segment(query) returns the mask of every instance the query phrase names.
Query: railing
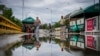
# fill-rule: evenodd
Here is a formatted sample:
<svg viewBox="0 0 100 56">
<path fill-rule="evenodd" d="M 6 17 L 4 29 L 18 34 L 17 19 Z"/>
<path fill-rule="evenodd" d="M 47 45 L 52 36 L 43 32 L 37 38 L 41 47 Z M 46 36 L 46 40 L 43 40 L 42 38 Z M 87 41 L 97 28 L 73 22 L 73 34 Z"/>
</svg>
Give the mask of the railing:
<svg viewBox="0 0 100 56">
<path fill-rule="evenodd" d="M 0 34 L 8 34 L 17 33 L 21 33 L 22 30 L 20 26 L 17 25 L 8 19 L 3 16 L 0 15 Z"/>
</svg>

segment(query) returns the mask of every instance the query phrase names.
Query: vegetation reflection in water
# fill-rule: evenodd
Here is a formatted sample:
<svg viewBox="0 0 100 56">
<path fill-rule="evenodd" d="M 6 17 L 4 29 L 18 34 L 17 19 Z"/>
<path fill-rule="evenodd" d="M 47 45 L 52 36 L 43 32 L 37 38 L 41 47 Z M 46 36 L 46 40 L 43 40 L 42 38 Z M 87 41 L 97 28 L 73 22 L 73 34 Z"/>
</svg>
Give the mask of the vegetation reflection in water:
<svg viewBox="0 0 100 56">
<path fill-rule="evenodd" d="M 91 53 L 93 53 L 93 52 L 91 52 L 90 50 L 83 50 L 83 51 L 82 50 L 81 51 L 80 50 L 74 50 L 70 48 L 69 43 L 67 40 L 63 41 L 59 39 L 57 39 L 53 37 L 41 37 L 39 38 L 39 41 L 36 40 L 36 37 L 34 35 L 32 36 L 32 35 L 24 35 L 24 36 L 22 36 L 23 39 L 22 39 L 22 41 L 19 42 L 16 42 L 16 43 L 12 43 L 8 45 L 5 51 L 6 56 L 13 56 L 13 51 L 15 51 L 18 47 L 21 47 L 21 46 L 29 50 L 32 50 L 33 48 L 36 48 L 36 51 L 39 51 L 39 48 L 44 44 L 41 44 L 42 41 L 43 43 L 54 44 L 55 46 L 56 44 L 59 45 L 60 49 L 62 52 L 65 51 L 68 52 L 74 55 L 75 54 L 75 56 L 77 55 L 75 53 L 77 53 L 78 56 L 82 55 L 81 56 L 89 56 L 89 55 L 92 55 Z M 99 54 L 98 53 L 94 53 L 93 55 L 98 56 Z M 89 53 L 90 51 L 91 53 Z M 46 44 L 45 44 L 46 45 Z M 79 51 L 79 52 L 78 51 Z M 55 53 L 56 54 L 56 53 Z M 73 54 L 74 53 L 74 54 Z"/>
<path fill-rule="evenodd" d="M 37 41 L 36 41 L 35 37 L 30 35 L 24 35 L 26 36 L 22 36 L 23 40 L 19 42 L 9 44 L 6 46 L 5 55 L 6 56 L 12 56 L 14 50 L 15 50 L 19 47 L 21 46 L 30 50 L 35 47 L 38 48 L 35 50 L 39 50 L 39 47 L 42 45 Z M 41 41 L 39 42 L 43 42 L 48 43 L 46 42 L 50 43 L 59 44 L 60 48 L 61 46 L 61 51 L 63 51 L 64 47 L 69 45 L 65 43 L 67 42 L 65 41 L 61 41 L 61 40 L 49 37 L 42 37 L 38 39 Z"/>
<path fill-rule="evenodd" d="M 8 44 L 5 50 L 5 56 L 12 56 L 13 53 L 11 52 L 22 45 L 22 42 L 17 42 L 15 43 Z"/>
</svg>

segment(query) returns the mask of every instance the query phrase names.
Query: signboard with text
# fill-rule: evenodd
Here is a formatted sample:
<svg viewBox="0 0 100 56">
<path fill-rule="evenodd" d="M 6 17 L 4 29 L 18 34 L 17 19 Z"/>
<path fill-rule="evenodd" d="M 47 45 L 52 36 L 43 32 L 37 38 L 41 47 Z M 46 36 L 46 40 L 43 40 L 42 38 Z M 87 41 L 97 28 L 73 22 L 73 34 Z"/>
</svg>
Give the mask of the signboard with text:
<svg viewBox="0 0 100 56">
<path fill-rule="evenodd" d="M 90 19 L 89 19 L 85 22 L 87 22 L 86 30 L 89 31 L 93 31 L 94 29 L 94 18 Z"/>
<path fill-rule="evenodd" d="M 96 42 L 94 41 L 96 41 L 94 37 L 92 36 L 86 36 L 87 38 L 86 42 L 87 40 L 87 47 L 94 49 L 96 48 Z"/>
</svg>

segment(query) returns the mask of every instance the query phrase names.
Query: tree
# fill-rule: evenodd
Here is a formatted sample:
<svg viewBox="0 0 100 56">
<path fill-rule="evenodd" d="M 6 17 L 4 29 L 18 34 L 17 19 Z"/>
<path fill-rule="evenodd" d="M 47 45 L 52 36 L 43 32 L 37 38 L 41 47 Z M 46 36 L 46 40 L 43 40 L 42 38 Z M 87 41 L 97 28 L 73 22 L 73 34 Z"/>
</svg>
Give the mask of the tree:
<svg viewBox="0 0 100 56">
<path fill-rule="evenodd" d="M 2 10 L 3 11 L 5 7 L 5 5 L 0 5 L 0 10 Z"/>
<path fill-rule="evenodd" d="M 43 29 L 47 29 L 48 28 L 47 24 L 44 24 L 40 27 Z"/>
<path fill-rule="evenodd" d="M 10 19 L 13 13 L 11 8 L 7 8 L 3 10 L 3 16 L 4 16 L 9 19 Z"/>
<path fill-rule="evenodd" d="M 69 20 L 67 18 L 64 23 L 66 26 L 69 26 Z"/>
<path fill-rule="evenodd" d="M 16 24 L 20 26 L 22 26 L 22 22 L 18 19 L 16 17 Z"/>
<path fill-rule="evenodd" d="M 14 17 L 16 16 L 12 16 L 10 20 L 16 24 L 20 26 L 22 26 L 22 22 L 17 18 Z"/>
<path fill-rule="evenodd" d="M 55 28 L 60 27 L 60 22 L 57 22 L 51 27 Z"/>
<path fill-rule="evenodd" d="M 0 10 L 4 11 L 3 12 L 3 14 L 2 15 L 16 24 L 20 26 L 22 26 L 22 22 L 17 18 L 15 16 L 11 16 L 13 15 L 13 12 L 11 8 L 8 8 L 4 5 L 0 5 Z"/>
</svg>

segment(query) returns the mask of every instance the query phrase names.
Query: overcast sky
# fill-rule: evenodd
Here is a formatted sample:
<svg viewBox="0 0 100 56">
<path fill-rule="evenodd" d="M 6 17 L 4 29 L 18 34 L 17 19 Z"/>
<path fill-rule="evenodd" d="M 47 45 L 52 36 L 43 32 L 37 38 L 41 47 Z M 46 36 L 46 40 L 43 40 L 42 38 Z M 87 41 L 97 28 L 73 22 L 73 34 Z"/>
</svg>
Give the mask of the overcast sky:
<svg viewBox="0 0 100 56">
<path fill-rule="evenodd" d="M 88 6 L 93 5 L 94 4 L 94 1 L 96 2 L 95 3 L 98 3 L 99 0 L 31 0 L 24 0 L 24 16 L 22 19 L 22 11 L 23 5 L 22 4 L 23 0 L 0 0 L 0 4 L 5 4 L 7 7 L 12 8 L 13 12 L 13 14 L 15 17 L 20 19 L 21 20 L 25 19 L 25 18 L 30 16 L 34 18 L 34 19 L 38 16 L 42 22 L 43 23 L 48 23 L 52 21 L 52 22 L 54 22 L 59 21 L 61 16 L 63 15 L 64 16 L 71 12 L 75 10 L 78 10 L 80 7 L 84 9 L 85 8 Z M 52 17 L 51 16 L 51 9 L 52 11 Z M 52 19 L 51 21 L 51 17 Z"/>
</svg>

